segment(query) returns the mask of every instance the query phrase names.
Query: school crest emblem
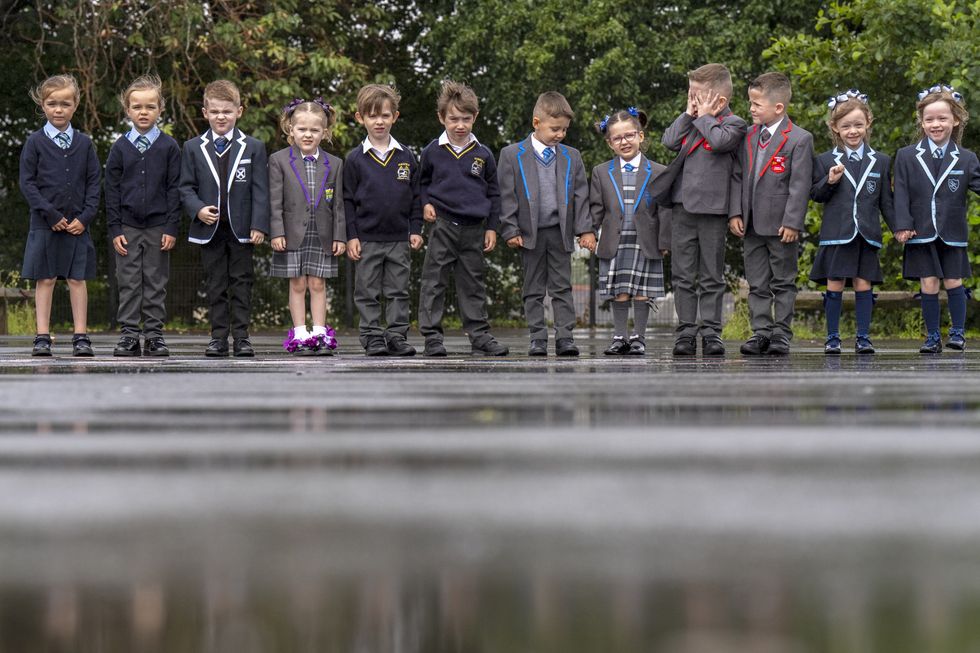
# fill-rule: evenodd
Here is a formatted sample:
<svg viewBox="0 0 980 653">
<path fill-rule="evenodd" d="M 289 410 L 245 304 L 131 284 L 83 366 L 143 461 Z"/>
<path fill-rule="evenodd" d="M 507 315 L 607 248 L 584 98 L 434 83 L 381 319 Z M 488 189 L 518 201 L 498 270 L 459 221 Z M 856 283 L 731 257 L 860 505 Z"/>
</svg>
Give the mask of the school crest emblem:
<svg viewBox="0 0 980 653">
<path fill-rule="evenodd" d="M 474 159 L 471 168 L 471 174 L 474 176 L 482 176 L 484 170 L 485 164 L 485 160 L 479 157 L 474 157 Z"/>
<path fill-rule="evenodd" d="M 396 179 L 399 181 L 406 181 L 406 182 L 410 180 L 410 163 L 399 163 L 397 168 L 396 175 Z"/>
<path fill-rule="evenodd" d="M 874 194 L 877 188 L 877 184 L 876 180 L 871 180 L 869 179 L 866 183 L 866 187 L 869 194 Z"/>
<path fill-rule="evenodd" d="M 780 174 L 784 173 L 786 169 L 786 156 L 782 155 L 777 155 L 772 158 L 770 166 L 773 173 Z"/>
<path fill-rule="evenodd" d="M 239 167 L 235 173 L 235 181 L 246 181 L 246 167 Z"/>
<path fill-rule="evenodd" d="M 950 191 L 955 193 L 958 189 L 960 185 L 960 180 L 957 178 L 951 178 L 953 177 L 947 179 L 947 185 Z"/>
<path fill-rule="evenodd" d="M 324 191 L 323 196 L 325 200 L 329 202 L 332 201 L 334 194 L 334 189 L 332 188 L 326 188 Z"/>
</svg>

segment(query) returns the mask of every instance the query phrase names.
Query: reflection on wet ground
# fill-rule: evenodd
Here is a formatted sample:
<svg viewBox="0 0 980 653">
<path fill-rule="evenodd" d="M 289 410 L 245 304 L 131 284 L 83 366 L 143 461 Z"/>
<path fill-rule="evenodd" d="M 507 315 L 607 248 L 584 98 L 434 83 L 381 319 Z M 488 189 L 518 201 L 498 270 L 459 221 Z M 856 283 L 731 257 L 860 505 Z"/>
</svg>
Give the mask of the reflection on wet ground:
<svg viewBox="0 0 980 653">
<path fill-rule="evenodd" d="M 299 651 L 357 651 L 772 653 L 816 652 L 965 653 L 980 649 L 980 355 L 920 357 L 911 343 L 884 343 L 877 357 L 828 359 L 806 342 L 787 360 L 672 361 L 666 337 L 644 359 L 488 360 L 461 355 L 444 360 L 369 360 L 351 350 L 329 360 L 299 360 L 277 353 L 275 338 L 257 339 L 262 356 L 249 362 L 200 358 L 201 338 L 172 338 L 176 356 L 168 360 L 31 360 L 28 339 L 0 340 L 0 651 Z M 606 340 L 581 341 L 586 352 L 600 351 Z M 524 340 L 508 338 L 513 351 L 524 351 Z M 95 341 L 108 354 L 113 337 Z M 464 352 L 464 340 L 455 338 L 449 348 Z"/>
</svg>

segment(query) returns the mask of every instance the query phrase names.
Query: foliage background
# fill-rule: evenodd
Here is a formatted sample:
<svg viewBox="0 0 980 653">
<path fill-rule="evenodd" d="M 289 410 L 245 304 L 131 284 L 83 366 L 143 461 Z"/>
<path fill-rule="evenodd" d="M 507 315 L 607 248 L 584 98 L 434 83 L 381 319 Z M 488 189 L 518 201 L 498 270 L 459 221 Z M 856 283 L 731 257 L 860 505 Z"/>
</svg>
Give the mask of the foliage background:
<svg viewBox="0 0 980 653">
<path fill-rule="evenodd" d="M 353 118 L 356 90 L 367 81 L 395 82 L 403 97 L 400 119 L 394 131 L 399 140 L 419 149 L 442 130 L 435 117 L 435 94 L 442 79 L 450 77 L 470 83 L 481 97 L 482 109 L 476 134 L 495 151 L 527 134 L 534 99 L 542 90 L 557 89 L 566 94 L 578 115 L 565 142 L 580 148 L 589 167 L 611 156 L 590 124 L 612 109 L 634 104 L 649 113 L 648 155 L 665 163 L 671 157 L 659 144 L 660 133 L 684 107 L 686 71 L 710 60 L 728 64 L 737 82 L 733 110 L 747 117 L 744 88 L 758 73 L 774 69 L 791 75 L 795 89 L 790 114 L 814 134 L 818 152 L 828 148 L 825 97 L 854 86 L 869 94 L 876 118 L 872 145 L 889 154 L 915 139 L 915 92 L 938 81 L 953 83 L 971 102 L 980 83 L 980 1 L 906 0 L 696 2 L 691 0 L 638 3 L 615 0 L 420 1 L 344 2 L 337 0 L 215 0 L 199 3 L 165 0 L 42 1 L 0 0 L 4 63 L 0 70 L 0 145 L 0 271 L 19 271 L 27 228 L 26 209 L 17 184 L 18 155 L 26 135 L 43 122 L 27 91 L 47 75 L 66 71 L 79 77 L 84 95 L 74 125 L 93 136 L 103 161 L 112 142 L 126 127 L 116 94 L 136 75 L 152 70 L 163 78 L 168 101 L 163 128 L 181 142 L 204 130 L 200 91 L 209 80 L 226 76 L 241 85 L 246 110 L 240 125 L 275 150 L 285 145 L 276 127 L 278 109 L 290 99 L 321 94 L 339 108 L 341 117 L 329 149 L 342 156 L 363 137 Z M 513 318 L 521 314 L 517 255 L 501 247 L 491 257 L 488 284 L 493 319 Z M 195 248 L 183 242 L 174 254 L 171 299 L 201 303 L 198 291 L 200 275 Z M 274 325 L 285 319 L 285 284 L 266 278 L 256 287 L 256 320 Z M 102 280 L 91 285 L 93 321 L 99 322 L 100 300 L 108 305 L 109 256 L 103 220 L 92 231 L 100 246 Z M 882 259 L 888 289 L 911 288 L 901 278 L 901 249 L 887 237 Z M 800 265 L 803 284 L 814 251 L 820 211 L 812 206 Z M 741 274 L 739 245 L 729 240 L 729 279 Z M 963 145 L 976 149 L 977 122 L 968 124 Z M 341 298 L 344 279 L 331 282 L 336 300 Z M 970 224 L 980 224 L 980 211 L 971 203 Z M 342 301 L 334 301 L 334 313 L 342 311 Z"/>
</svg>

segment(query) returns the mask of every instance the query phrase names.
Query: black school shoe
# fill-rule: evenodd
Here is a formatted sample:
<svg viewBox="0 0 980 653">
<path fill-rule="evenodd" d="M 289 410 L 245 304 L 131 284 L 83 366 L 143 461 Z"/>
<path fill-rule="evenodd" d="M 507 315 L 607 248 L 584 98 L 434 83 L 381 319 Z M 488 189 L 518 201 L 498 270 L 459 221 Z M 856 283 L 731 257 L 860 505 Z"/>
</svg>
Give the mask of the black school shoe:
<svg viewBox="0 0 980 653">
<path fill-rule="evenodd" d="M 563 357 L 576 357 L 580 355 L 580 351 L 575 344 L 573 338 L 561 338 L 556 340 L 555 350 L 556 352 L 556 356 Z"/>
<path fill-rule="evenodd" d="M 869 337 L 865 335 L 857 335 L 855 343 L 855 353 L 861 355 L 866 355 L 875 354 L 875 349 Z"/>
<path fill-rule="evenodd" d="M 431 341 L 426 341 L 423 353 L 423 356 L 428 357 L 447 357 L 447 351 L 442 341 L 440 340 L 433 340 Z"/>
<path fill-rule="evenodd" d="M 535 339 L 530 341 L 530 345 L 528 351 L 528 356 L 533 357 L 546 357 L 548 352 L 547 347 L 547 340 L 539 339 Z"/>
<path fill-rule="evenodd" d="M 965 335 L 964 331 L 957 329 L 950 329 L 947 342 L 946 347 L 952 350 L 959 351 L 964 351 L 966 344 Z"/>
<path fill-rule="evenodd" d="M 620 336 L 614 336 L 610 344 L 604 352 L 604 355 L 611 356 L 624 356 L 628 354 L 630 349 L 630 345 L 624 337 Z"/>
<path fill-rule="evenodd" d="M 255 353 L 254 349 L 248 337 L 234 339 L 233 348 L 233 353 L 235 357 L 246 358 L 254 357 Z"/>
<path fill-rule="evenodd" d="M 485 341 L 478 345 L 474 343 L 471 348 L 471 354 L 476 355 L 499 357 L 507 356 L 509 353 L 509 348 L 491 337 Z"/>
<path fill-rule="evenodd" d="M 642 356 L 646 354 L 645 345 L 645 338 L 635 335 L 629 339 L 629 350 L 626 355 L 635 356 Z"/>
<path fill-rule="evenodd" d="M 384 338 L 380 336 L 373 336 L 368 338 L 365 347 L 365 355 L 370 356 L 387 356 L 389 352 Z"/>
<path fill-rule="evenodd" d="M 394 337 L 387 341 L 387 353 L 392 356 L 401 357 L 412 357 L 417 353 L 415 348 L 408 343 L 404 338 L 398 337 Z"/>
<path fill-rule="evenodd" d="M 37 334 L 33 342 L 32 356 L 39 357 L 48 357 L 52 356 L 52 349 L 51 351 L 52 341 L 50 335 L 46 334 Z"/>
<path fill-rule="evenodd" d="M 771 339 L 771 340 L 766 353 L 773 356 L 787 356 L 790 352 L 790 343 L 788 339 L 782 336 L 778 336 Z"/>
<path fill-rule="evenodd" d="M 672 354 L 675 357 L 686 357 L 695 356 L 697 352 L 696 338 L 692 336 L 681 336 L 676 339 Z"/>
<path fill-rule="evenodd" d="M 229 349 L 226 339 L 212 338 L 209 343 L 205 351 L 205 357 L 229 357 Z"/>
<path fill-rule="evenodd" d="M 937 332 L 929 333 L 925 342 L 920 348 L 919 352 L 923 354 L 936 354 L 941 353 L 943 346 L 938 330 Z"/>
<path fill-rule="evenodd" d="M 703 356 L 712 357 L 724 357 L 726 354 L 726 350 L 724 344 L 719 336 L 714 335 L 712 336 L 706 336 L 702 337 L 702 350 Z"/>
<path fill-rule="evenodd" d="M 141 355 L 141 350 L 138 337 L 128 336 L 122 336 L 116 345 L 113 351 L 113 356 L 120 357 L 136 357 Z"/>
<path fill-rule="evenodd" d="M 143 351 L 143 356 L 158 357 L 166 357 L 170 355 L 170 351 L 163 337 L 161 336 L 156 336 L 145 339 Z"/>
<path fill-rule="evenodd" d="M 95 355 L 89 337 L 85 334 L 74 334 L 72 338 L 73 356 L 80 357 L 91 357 Z"/>
<path fill-rule="evenodd" d="M 759 334 L 755 334 L 746 341 L 740 348 L 740 354 L 748 356 L 758 356 L 766 353 L 770 345 L 770 338 Z"/>
</svg>

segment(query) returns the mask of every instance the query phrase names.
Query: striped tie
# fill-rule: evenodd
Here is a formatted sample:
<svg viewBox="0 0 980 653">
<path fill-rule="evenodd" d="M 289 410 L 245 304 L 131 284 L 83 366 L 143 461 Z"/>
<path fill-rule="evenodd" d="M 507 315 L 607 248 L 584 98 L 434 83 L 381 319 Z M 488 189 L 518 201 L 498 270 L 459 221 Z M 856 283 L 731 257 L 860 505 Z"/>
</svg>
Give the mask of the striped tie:
<svg viewBox="0 0 980 653">
<path fill-rule="evenodd" d="M 853 163 L 858 163 L 861 159 L 861 157 L 856 153 L 858 152 L 851 152 L 849 156 L 849 161 Z"/>
<path fill-rule="evenodd" d="M 542 158 L 545 163 L 546 164 L 550 163 L 553 157 L 554 157 L 554 153 L 549 146 L 542 151 Z"/>
<path fill-rule="evenodd" d="M 223 153 L 228 143 L 228 139 L 222 136 L 220 136 L 214 140 L 214 146 L 216 151 L 219 155 Z"/>
<path fill-rule="evenodd" d="M 767 128 L 763 128 L 760 134 L 759 142 L 760 146 L 765 146 L 771 138 L 771 134 Z"/>
<path fill-rule="evenodd" d="M 934 151 L 933 155 L 935 159 L 939 159 L 939 160 L 943 159 L 944 155 L 944 149 L 942 148 L 938 148 Z"/>
<path fill-rule="evenodd" d="M 143 135 L 141 135 L 136 138 L 135 145 L 140 152 L 140 153 L 144 153 L 149 148 L 151 143 L 147 137 Z"/>
<path fill-rule="evenodd" d="M 62 149 L 68 149 L 71 144 L 71 137 L 65 132 L 60 132 L 55 136 L 55 140 Z"/>
</svg>

